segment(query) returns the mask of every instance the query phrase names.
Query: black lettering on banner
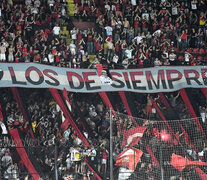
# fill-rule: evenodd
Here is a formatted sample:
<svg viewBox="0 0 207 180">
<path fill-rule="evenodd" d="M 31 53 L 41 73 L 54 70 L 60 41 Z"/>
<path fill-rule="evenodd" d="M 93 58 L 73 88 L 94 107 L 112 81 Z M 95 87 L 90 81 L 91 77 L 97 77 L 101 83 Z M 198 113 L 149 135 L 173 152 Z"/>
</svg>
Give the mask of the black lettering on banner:
<svg viewBox="0 0 207 180">
<path fill-rule="evenodd" d="M 51 82 L 50 80 L 45 80 L 46 83 L 53 86 L 58 86 L 60 83 L 58 80 L 48 73 L 54 74 L 52 75 L 58 76 L 58 74 L 54 71 L 49 69 L 45 69 L 43 72 L 43 74 L 49 78 L 53 81 L 55 82 Z"/>
<path fill-rule="evenodd" d="M 0 80 L 3 78 L 4 72 L 0 67 Z"/>
<path fill-rule="evenodd" d="M 148 85 L 148 87 L 151 91 L 153 89 L 152 85 L 152 81 L 153 83 L 157 89 L 160 89 L 160 78 L 162 83 L 162 88 L 165 89 L 167 89 L 167 87 L 164 75 L 164 70 L 158 70 L 157 77 L 157 83 L 156 83 L 152 74 L 151 71 L 147 71 L 145 72 Z"/>
<path fill-rule="evenodd" d="M 13 84 L 26 85 L 28 83 L 21 81 L 17 81 L 15 73 L 13 69 L 13 67 L 8 67 L 11 77 L 12 81 L 12 85 Z"/>
<path fill-rule="evenodd" d="M 101 89 L 101 87 L 99 86 L 95 86 L 91 87 L 90 83 L 91 84 L 96 82 L 94 80 L 90 80 L 89 81 L 88 76 L 92 76 L 97 75 L 96 72 L 84 72 L 82 73 L 83 75 L 86 86 L 86 89 L 89 90 L 94 90 Z"/>
<path fill-rule="evenodd" d="M 73 89 L 82 89 L 84 86 L 83 78 L 78 74 L 74 72 L 67 72 L 67 76 L 69 83 L 69 84 L 72 90 Z M 73 81 L 73 77 L 76 77 L 77 78 L 79 82 L 79 86 L 75 86 Z"/>
<path fill-rule="evenodd" d="M 32 66 L 28 68 L 25 73 L 27 81 L 34 85 L 40 85 L 44 80 L 44 78 L 42 72 L 37 68 L 33 66 Z M 39 78 L 39 80 L 37 81 L 33 81 L 30 76 L 30 74 L 33 70 L 34 71 L 38 74 Z"/>
<path fill-rule="evenodd" d="M 43 87 L 52 86 L 60 89 L 61 77 L 63 77 L 64 81 L 67 75 L 68 84 L 66 83 L 67 88 L 75 92 L 83 92 L 100 91 L 102 87 L 108 91 L 116 89 L 121 91 L 123 90 L 144 92 L 148 90 L 148 92 L 165 91 L 172 91 L 176 89 L 184 88 L 189 87 L 199 87 L 203 86 L 207 87 L 207 69 L 205 66 L 195 67 L 174 67 L 156 68 L 152 68 L 133 70 L 113 70 L 110 72 L 113 82 L 108 88 L 99 84 L 96 84 L 98 76 L 98 73 L 92 70 L 86 70 L 86 71 L 77 69 L 75 70 L 45 66 L 30 63 L 22 65 L 5 63 L 4 66 L 0 67 L 0 78 L 1 86 L 3 87 L 6 81 L 10 83 L 10 86 L 14 86 L 23 87 L 27 85 L 32 88 L 33 87 Z M 59 76 L 59 71 L 62 75 L 61 71 L 64 71 L 64 76 Z M 6 73 L 9 73 L 8 77 L 6 77 Z"/>
<path fill-rule="evenodd" d="M 172 89 L 174 88 L 173 83 L 175 81 L 177 81 L 181 79 L 183 75 L 182 74 L 182 73 L 176 70 L 166 70 L 167 77 L 169 88 Z M 176 75 L 178 76 L 173 78 L 171 75 L 173 74 L 178 74 Z"/>
<path fill-rule="evenodd" d="M 125 86 L 124 82 L 123 82 L 115 77 L 115 76 L 119 77 L 123 77 L 122 76 L 120 73 L 116 72 L 111 72 L 110 74 L 112 78 L 113 81 L 116 82 L 116 83 L 111 84 L 112 87 L 117 88 L 123 88 Z M 117 82 L 119 84 L 116 84 Z"/>
<path fill-rule="evenodd" d="M 207 69 L 201 69 L 201 73 L 204 84 L 205 85 L 207 85 L 207 79 L 206 72 L 207 74 Z"/>
<path fill-rule="evenodd" d="M 191 82 L 192 80 L 196 82 L 198 85 L 202 85 L 202 84 L 198 79 L 200 76 L 198 72 L 195 70 L 191 69 L 189 70 L 184 70 L 184 74 L 186 79 L 186 81 L 188 85 L 192 85 Z M 194 74 L 194 77 L 189 77 L 189 74 Z"/>
<path fill-rule="evenodd" d="M 146 90 L 146 86 L 137 86 L 138 82 L 140 85 L 142 83 L 141 80 L 137 80 L 136 81 L 135 76 L 142 76 L 143 74 L 143 72 L 141 71 L 139 72 L 130 72 L 130 74 L 133 86 L 134 89 L 142 90 Z"/>
<path fill-rule="evenodd" d="M 128 73 L 127 72 L 123 72 L 123 75 L 128 89 L 131 89 L 131 85 L 129 80 Z"/>
</svg>

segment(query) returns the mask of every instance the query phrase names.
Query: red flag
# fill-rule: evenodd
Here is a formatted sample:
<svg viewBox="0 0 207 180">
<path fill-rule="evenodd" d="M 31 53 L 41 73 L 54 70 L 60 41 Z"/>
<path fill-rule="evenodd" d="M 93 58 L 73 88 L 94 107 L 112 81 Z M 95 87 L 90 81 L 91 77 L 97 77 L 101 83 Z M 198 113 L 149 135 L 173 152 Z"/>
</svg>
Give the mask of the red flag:
<svg viewBox="0 0 207 180">
<path fill-rule="evenodd" d="M 197 167 L 196 169 L 195 167 L 195 169 L 197 173 L 201 179 L 202 180 L 206 180 L 207 178 L 207 174 L 204 173 L 201 169 Z"/>
<path fill-rule="evenodd" d="M 118 166 L 128 167 L 130 170 L 134 170 L 136 167 L 136 166 L 140 159 L 143 153 L 141 150 L 134 148 L 129 148 L 125 150 L 117 156 L 116 163 L 115 165 Z"/>
<path fill-rule="evenodd" d="M 144 132 L 145 131 L 147 127 L 145 126 L 141 126 L 139 127 L 133 128 L 124 132 L 123 136 L 122 147 L 128 146 L 126 147 L 131 147 L 137 144 L 142 136 L 143 136 Z"/>
<path fill-rule="evenodd" d="M 2 108 L 0 104 L 0 119 L 3 120 Z"/>
<path fill-rule="evenodd" d="M 62 132 L 66 131 L 68 129 L 69 123 L 69 119 L 68 121 L 67 117 L 61 125 L 60 128 Z"/>
<path fill-rule="evenodd" d="M 98 76 L 101 76 L 103 68 L 102 64 L 96 64 L 96 67 L 98 72 Z"/>
<path fill-rule="evenodd" d="M 200 161 L 192 161 L 184 158 L 184 157 L 177 155 L 173 153 L 171 157 L 171 161 L 170 164 L 178 170 L 181 171 L 187 167 L 188 166 L 194 165 L 197 166 L 207 166 L 207 163 Z"/>
<path fill-rule="evenodd" d="M 72 105 L 72 104 L 69 99 L 68 96 L 66 89 L 64 87 L 63 93 L 63 97 L 67 100 L 70 105 Z"/>
</svg>

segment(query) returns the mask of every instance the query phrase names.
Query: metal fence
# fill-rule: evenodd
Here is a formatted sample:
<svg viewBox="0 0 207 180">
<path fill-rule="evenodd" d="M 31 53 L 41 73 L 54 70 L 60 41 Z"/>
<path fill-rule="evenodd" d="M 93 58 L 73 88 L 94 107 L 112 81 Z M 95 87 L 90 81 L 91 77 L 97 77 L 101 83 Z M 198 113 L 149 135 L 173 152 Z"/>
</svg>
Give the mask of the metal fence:
<svg viewBox="0 0 207 180">
<path fill-rule="evenodd" d="M 190 165 L 190 162 L 194 162 L 196 161 L 203 162 L 207 162 L 207 140 L 202 134 L 196 124 L 195 119 L 173 120 L 164 121 L 150 120 L 146 120 L 138 118 L 134 118 L 137 123 L 147 127 L 143 135 L 137 144 L 132 147 L 142 151 L 143 153 L 138 163 L 131 163 L 135 165 L 134 170 L 130 170 L 127 165 L 118 167 L 114 165 L 114 172 L 113 170 L 114 179 L 123 180 L 127 179 L 132 180 L 136 180 L 138 179 L 143 180 L 147 179 L 152 180 L 175 180 L 179 179 L 192 180 L 205 179 L 207 176 L 207 166 Z M 115 163 L 116 157 L 127 148 L 122 146 L 123 136 L 123 132 L 127 133 L 129 129 L 135 128 L 135 126 L 132 122 L 130 117 L 124 114 L 117 113 L 119 117 L 119 123 L 116 122 L 118 128 L 119 125 L 121 131 L 118 135 L 113 137 L 113 152 L 114 154 L 113 159 Z M 179 161 L 174 161 L 173 154 L 175 154 L 183 158 L 185 162 L 178 160 Z M 202 119 L 198 118 L 202 126 L 206 126 L 206 124 L 202 124 Z M 178 170 L 181 166 L 185 166 L 182 170 Z M 172 161 L 177 164 L 177 166 L 173 165 Z"/>
</svg>

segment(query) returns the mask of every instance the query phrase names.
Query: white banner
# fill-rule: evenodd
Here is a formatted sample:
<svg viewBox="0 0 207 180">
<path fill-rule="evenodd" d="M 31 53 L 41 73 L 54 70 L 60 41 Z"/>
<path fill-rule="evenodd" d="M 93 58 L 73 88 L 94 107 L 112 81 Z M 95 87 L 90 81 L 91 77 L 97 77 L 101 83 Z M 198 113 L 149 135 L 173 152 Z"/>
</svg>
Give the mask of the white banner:
<svg viewBox="0 0 207 180">
<path fill-rule="evenodd" d="M 76 92 L 84 92 L 91 93 L 89 92 L 112 91 L 128 91 L 144 93 L 166 92 L 175 91 L 184 88 L 203 88 L 207 87 L 207 66 L 164 66 L 151 68 L 122 70 L 110 70 L 109 72 L 99 76 L 96 69 L 77 69 L 63 68 L 32 63 L 0 63 L 0 87 L 15 87 L 38 88 L 54 88 L 62 90 L 65 88 L 67 91 Z"/>
</svg>

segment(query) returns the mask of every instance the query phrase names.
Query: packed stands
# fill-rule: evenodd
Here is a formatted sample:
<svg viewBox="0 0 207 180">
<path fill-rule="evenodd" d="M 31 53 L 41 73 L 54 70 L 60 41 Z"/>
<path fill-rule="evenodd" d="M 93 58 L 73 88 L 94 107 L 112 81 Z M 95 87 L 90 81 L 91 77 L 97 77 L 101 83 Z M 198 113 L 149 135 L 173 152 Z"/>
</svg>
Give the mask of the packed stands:
<svg viewBox="0 0 207 180">
<path fill-rule="evenodd" d="M 159 58 L 159 65 L 201 65 L 205 64 L 206 56 L 206 25 L 205 21 L 206 17 L 206 1 L 137 1 L 103 1 L 51 1 L 32 1 L 28 0 L 19 4 L 11 1 L 5 1 L 1 2 L 1 52 L 2 56 L 1 61 L 14 62 L 34 62 L 60 66 L 80 68 L 88 68 L 95 58 L 111 68 L 135 68 L 149 66 L 156 66 L 155 58 Z M 86 25 L 83 29 L 75 28 L 73 22 L 94 22 L 96 26 Z M 190 55 L 185 53 L 187 51 Z"/>
<path fill-rule="evenodd" d="M 159 93 L 151 95 L 126 92 L 116 92 L 104 94 L 96 93 L 89 94 L 55 91 L 44 89 L 1 88 L 0 98 L 1 138 L 0 156 L 1 160 L 0 179 L 7 179 L 85 179 L 109 179 L 109 149 L 110 104 L 106 102 L 107 97 L 113 108 L 113 149 L 114 179 L 118 178 L 122 172 L 116 164 L 116 157 L 129 146 L 121 146 L 128 136 L 123 133 L 138 126 L 146 127 L 141 140 L 135 144 L 136 148 L 142 150 L 144 154 L 132 173 L 131 171 L 128 179 L 157 179 L 163 175 L 165 179 L 205 179 L 207 175 L 206 167 L 202 165 L 201 169 L 196 166 L 180 171 L 170 164 L 171 153 L 175 153 L 192 161 L 207 162 L 207 143 L 206 139 L 207 125 L 206 117 L 207 109 L 205 90 L 197 89 L 188 89 L 170 93 Z M 189 66 L 206 65 L 207 59 L 207 25 L 206 21 L 207 11 L 207 0 L 182 1 L 178 0 L 110 0 L 10 0 L 1 0 L 0 5 L 0 63 L 27 63 L 31 62 L 54 66 L 70 68 L 97 68 L 96 64 L 102 64 L 105 70 L 114 69 L 132 69 L 163 66 Z M 163 132 L 171 135 L 168 141 L 162 139 Z M 163 154 L 163 161 L 160 161 L 160 151 L 167 152 Z M 164 173 L 160 172 L 160 167 L 164 168 Z"/>
</svg>

